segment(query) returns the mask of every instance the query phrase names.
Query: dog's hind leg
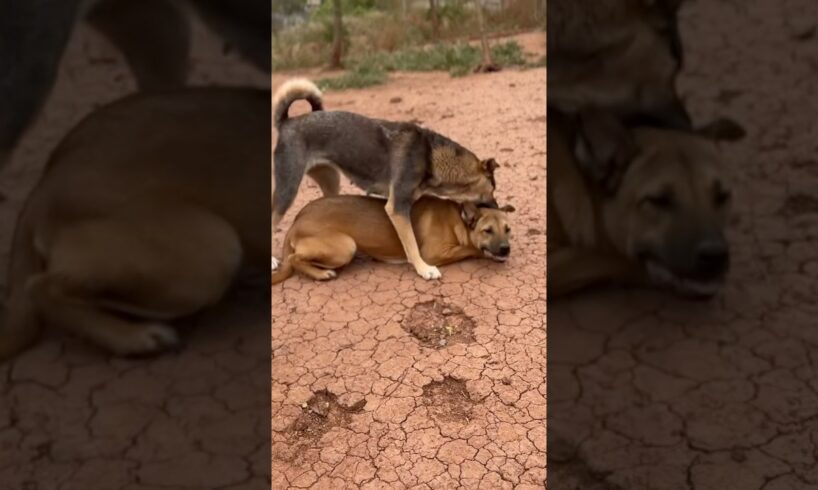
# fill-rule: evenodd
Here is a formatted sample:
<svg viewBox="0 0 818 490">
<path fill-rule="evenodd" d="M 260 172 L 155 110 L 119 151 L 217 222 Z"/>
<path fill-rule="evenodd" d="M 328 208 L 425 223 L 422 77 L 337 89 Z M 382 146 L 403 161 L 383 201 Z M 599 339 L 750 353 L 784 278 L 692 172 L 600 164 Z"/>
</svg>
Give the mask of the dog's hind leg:
<svg viewBox="0 0 818 490">
<path fill-rule="evenodd" d="M 289 145 L 284 145 L 280 140 L 274 152 L 274 171 L 275 185 L 272 198 L 272 216 L 271 220 L 273 238 L 279 224 L 286 212 L 292 205 L 297 195 L 299 187 L 306 171 L 306 162 Z M 274 271 L 278 266 L 278 261 L 274 254 L 271 258 L 271 267 Z M 272 238 L 272 244 L 273 250 L 277 250 L 276 239 Z"/>
<path fill-rule="evenodd" d="M 320 187 L 324 196 L 335 196 L 339 194 L 340 188 L 340 172 L 335 168 L 329 165 L 318 165 L 309 170 L 308 174 Z"/>
<path fill-rule="evenodd" d="M 28 292 L 46 324 L 63 328 L 120 355 L 135 355 L 155 353 L 179 344 L 176 330 L 164 322 L 190 315 L 220 300 L 233 280 L 241 261 L 241 244 L 233 228 L 218 217 L 193 209 L 183 212 L 132 219 L 103 219 L 74 223 L 60 232 L 48 251 L 47 270 L 29 280 Z"/>
<path fill-rule="evenodd" d="M 289 258 L 291 264 L 294 269 L 316 280 L 327 280 L 337 277 L 335 269 L 342 267 L 353 260 L 357 247 L 354 240 L 347 235 L 338 233 L 316 236 L 303 238 L 298 241 L 293 254 Z"/>
</svg>

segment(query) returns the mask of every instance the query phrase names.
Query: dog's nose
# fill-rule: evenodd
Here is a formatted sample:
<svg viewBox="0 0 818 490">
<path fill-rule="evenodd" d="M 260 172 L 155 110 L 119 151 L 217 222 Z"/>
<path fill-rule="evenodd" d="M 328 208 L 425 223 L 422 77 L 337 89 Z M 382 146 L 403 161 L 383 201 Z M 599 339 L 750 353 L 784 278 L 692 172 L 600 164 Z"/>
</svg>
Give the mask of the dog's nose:
<svg viewBox="0 0 818 490">
<path fill-rule="evenodd" d="M 696 256 L 696 269 L 698 274 L 705 278 L 717 278 L 724 274 L 727 270 L 729 263 L 729 252 L 726 243 L 721 240 L 716 241 L 708 241 L 699 245 Z"/>
<path fill-rule="evenodd" d="M 498 255 L 503 256 L 508 256 L 510 252 L 510 246 L 508 245 L 501 245 L 498 250 Z"/>
</svg>

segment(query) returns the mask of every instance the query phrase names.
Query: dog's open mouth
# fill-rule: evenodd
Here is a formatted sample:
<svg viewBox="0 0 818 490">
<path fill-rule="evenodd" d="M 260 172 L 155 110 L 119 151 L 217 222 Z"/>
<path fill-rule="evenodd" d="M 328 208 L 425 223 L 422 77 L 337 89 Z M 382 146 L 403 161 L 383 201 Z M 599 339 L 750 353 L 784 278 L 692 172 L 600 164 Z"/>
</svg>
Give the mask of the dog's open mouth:
<svg viewBox="0 0 818 490">
<path fill-rule="evenodd" d="M 689 297 L 703 299 L 712 298 L 720 291 L 724 284 L 724 276 L 712 279 L 702 280 L 682 277 L 672 271 L 660 262 L 652 258 L 644 258 L 643 263 L 650 280 L 659 285 L 668 287 L 672 289 L 677 293 Z"/>
<path fill-rule="evenodd" d="M 505 262 L 508 260 L 509 256 L 507 255 L 503 256 L 492 253 L 492 252 L 485 248 L 480 249 L 486 257 L 491 259 L 497 262 Z"/>
</svg>

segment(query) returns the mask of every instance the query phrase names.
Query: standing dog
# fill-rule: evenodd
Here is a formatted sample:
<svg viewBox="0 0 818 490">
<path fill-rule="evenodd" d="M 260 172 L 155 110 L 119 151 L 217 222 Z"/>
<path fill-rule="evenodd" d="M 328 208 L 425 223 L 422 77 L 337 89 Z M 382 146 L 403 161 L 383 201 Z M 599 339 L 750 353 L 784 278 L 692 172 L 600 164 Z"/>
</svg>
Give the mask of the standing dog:
<svg viewBox="0 0 818 490">
<path fill-rule="evenodd" d="M 26 202 L 15 229 L 7 287 L 6 310 L 0 329 L 0 359 L 7 358 L 35 341 L 42 323 L 66 329 L 117 354 L 148 354 L 177 345 L 177 332 L 168 322 L 191 314 L 220 301 L 243 263 L 265 270 L 270 251 L 269 206 L 270 92 L 265 90 L 201 88 L 157 94 L 140 94 L 122 99 L 91 114 L 65 137 L 50 158 L 44 175 Z"/>
<path fill-rule="evenodd" d="M 647 122 L 673 128 L 691 129 L 691 119 L 677 93 L 675 82 L 683 62 L 683 50 L 678 30 L 677 15 L 682 0 L 548 0 L 548 105 L 567 113 L 575 113 L 587 107 L 599 107 L 612 112 L 622 119 L 643 124 Z"/>
<path fill-rule="evenodd" d="M 411 205 L 422 196 L 429 195 L 464 203 L 469 202 L 496 207 L 494 174 L 497 164 L 494 159 L 479 160 L 472 152 L 444 136 L 413 124 L 380 120 L 342 111 L 323 111 L 321 93 L 315 85 L 307 80 L 297 79 L 284 83 L 273 97 L 274 122 L 279 134 L 274 154 L 275 189 L 273 194 L 272 221 L 274 231 L 294 200 L 304 175 L 308 175 L 318 183 L 326 197 L 338 194 L 340 170 L 356 185 L 371 194 L 386 196 L 386 212 L 403 246 L 407 260 L 424 279 L 438 279 L 441 275 L 437 268 L 426 263 L 421 257 L 410 217 Z M 300 117 L 288 118 L 288 110 L 293 101 L 308 100 L 313 111 Z M 277 261 L 273 259 L 273 269 L 277 268 Z"/>
<path fill-rule="evenodd" d="M 358 251 L 383 262 L 402 262 L 407 259 L 401 242 L 384 210 L 384 200 L 362 196 L 335 196 L 322 198 L 309 203 L 299 212 L 284 240 L 283 261 L 280 268 L 272 277 L 272 283 L 276 284 L 288 278 L 296 270 L 316 280 L 325 280 L 337 277 L 335 270 L 348 264 Z M 505 213 L 514 209 L 507 205 L 500 209 L 479 208 L 472 204 L 459 205 L 453 202 L 431 197 L 423 197 L 412 207 L 411 218 L 423 260 L 434 266 L 445 265 L 469 258 L 485 257 L 504 263 L 510 254 L 509 238 L 511 230 Z"/>
<path fill-rule="evenodd" d="M 737 137 L 733 127 L 720 120 L 693 132 L 649 127 L 625 127 L 614 115 L 601 111 L 585 111 L 575 118 L 550 110 L 549 114 L 547 219 L 549 228 L 548 253 L 548 297 L 561 296 L 595 284 L 612 282 L 668 285 L 685 295 L 708 297 L 717 292 L 725 277 L 729 264 L 729 248 L 724 233 L 730 202 L 730 187 L 722 172 L 720 158 L 713 140 L 731 140 Z"/>
</svg>

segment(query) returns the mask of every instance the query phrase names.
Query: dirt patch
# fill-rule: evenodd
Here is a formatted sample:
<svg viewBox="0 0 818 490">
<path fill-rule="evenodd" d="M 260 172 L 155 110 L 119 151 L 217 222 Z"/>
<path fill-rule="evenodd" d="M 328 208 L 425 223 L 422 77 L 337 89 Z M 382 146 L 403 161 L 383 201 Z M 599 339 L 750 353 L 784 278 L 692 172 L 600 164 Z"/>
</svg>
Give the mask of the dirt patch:
<svg viewBox="0 0 818 490">
<path fill-rule="evenodd" d="M 412 307 L 402 324 L 403 329 L 412 335 L 424 346 L 439 349 L 451 344 L 464 343 L 470 343 L 474 341 L 473 331 L 475 326 L 473 319 L 464 313 L 461 308 L 436 300 L 420 303 Z"/>
<path fill-rule="evenodd" d="M 805 214 L 813 214 L 818 213 L 818 199 L 812 196 L 805 194 L 793 194 L 787 198 L 781 210 L 781 214 L 788 217 L 804 215 Z"/>
<path fill-rule="evenodd" d="M 471 418 L 471 413 L 474 403 L 471 399 L 464 381 L 447 376 L 440 382 L 432 382 L 423 387 L 422 400 L 430 415 L 437 420 L 466 422 Z"/>
<path fill-rule="evenodd" d="M 285 431 L 286 436 L 291 445 L 289 450 L 284 454 L 278 455 L 278 459 L 289 461 L 295 459 L 307 449 L 314 446 L 317 441 L 333 428 L 340 427 L 346 427 L 350 422 L 352 414 L 360 412 L 366 404 L 366 399 L 348 407 L 339 403 L 336 395 L 326 390 L 317 391 L 306 403 L 302 404 L 302 410 L 299 415 Z"/>
</svg>

